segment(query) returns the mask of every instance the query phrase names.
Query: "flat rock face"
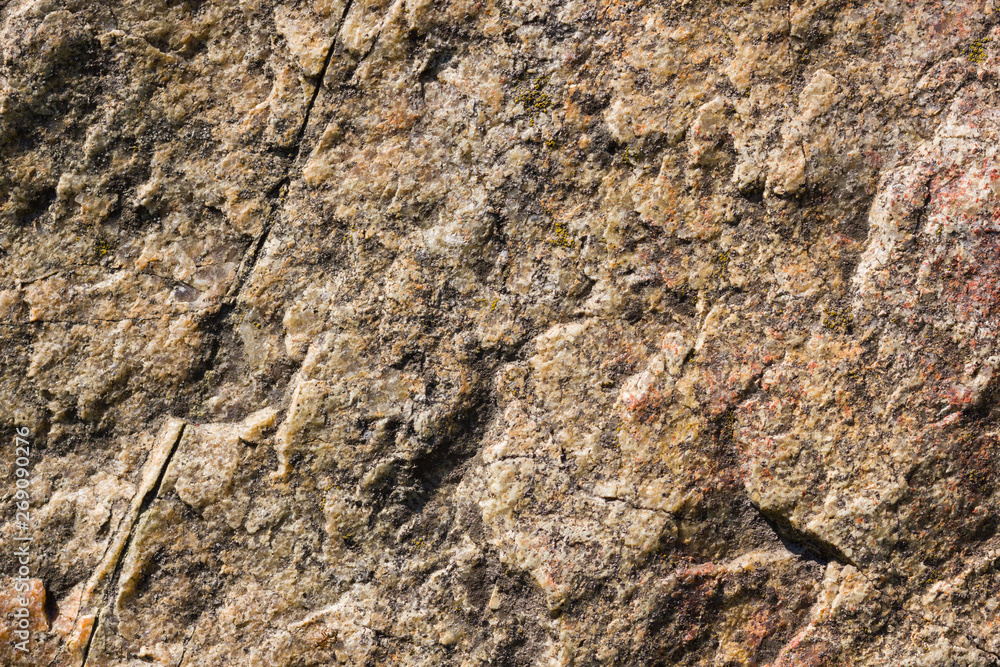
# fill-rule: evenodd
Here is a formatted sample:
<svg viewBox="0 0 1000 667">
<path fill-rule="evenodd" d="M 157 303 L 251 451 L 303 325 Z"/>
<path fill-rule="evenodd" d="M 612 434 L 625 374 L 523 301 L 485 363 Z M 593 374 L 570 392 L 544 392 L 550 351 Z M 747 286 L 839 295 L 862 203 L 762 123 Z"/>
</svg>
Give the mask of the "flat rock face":
<svg viewBox="0 0 1000 667">
<path fill-rule="evenodd" d="M 1000 665 L 1000 124 L 998 12 L 985 0 L 958 3 L 581 0 L 261 0 L 155 1 L 13 0 L 0 5 L 0 471 L 0 664 L 67 666 L 361 666 Z M 18 647 L 20 609 L 28 609 L 29 650 Z M 17 468 L 29 469 L 28 501 L 18 495 Z"/>
</svg>

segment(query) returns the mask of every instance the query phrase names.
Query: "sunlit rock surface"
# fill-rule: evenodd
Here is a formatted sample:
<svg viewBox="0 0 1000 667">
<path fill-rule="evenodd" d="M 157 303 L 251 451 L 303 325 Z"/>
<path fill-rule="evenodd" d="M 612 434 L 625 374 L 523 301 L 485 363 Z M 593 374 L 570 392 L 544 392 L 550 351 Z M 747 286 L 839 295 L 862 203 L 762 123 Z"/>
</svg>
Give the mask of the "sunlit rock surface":
<svg viewBox="0 0 1000 667">
<path fill-rule="evenodd" d="M 0 664 L 67 666 L 367 666 L 1000 665 L 1000 117 L 997 9 L 991 2 L 555 1 L 442 0 L 154 1 L 12 0 L 0 6 L 0 452 Z M 18 560 L 14 428 L 31 429 L 30 652 L 15 649 Z"/>
</svg>

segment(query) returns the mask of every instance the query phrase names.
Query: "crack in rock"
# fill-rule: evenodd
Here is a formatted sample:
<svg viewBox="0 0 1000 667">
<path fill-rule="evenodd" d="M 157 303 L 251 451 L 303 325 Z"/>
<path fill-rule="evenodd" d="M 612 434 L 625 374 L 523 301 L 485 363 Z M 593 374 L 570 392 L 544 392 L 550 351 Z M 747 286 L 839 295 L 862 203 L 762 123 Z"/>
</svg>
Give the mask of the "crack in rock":
<svg viewBox="0 0 1000 667">
<path fill-rule="evenodd" d="M 103 603 L 95 616 L 83 649 L 83 659 L 81 665 L 86 666 L 92 643 L 98 632 L 102 615 L 113 597 L 118 586 L 122 563 L 131 547 L 135 526 L 141 516 L 158 497 L 160 487 L 169 464 L 182 438 L 187 422 L 171 418 L 164 426 L 160 436 L 151 451 L 143 468 L 139 488 L 134 497 L 128 516 L 119 528 L 118 533 L 102 559 L 101 563 L 91 577 L 81 598 L 79 616 L 86 615 L 93 603 L 92 599 L 98 587 L 110 572 L 112 584 L 105 591 Z"/>
</svg>

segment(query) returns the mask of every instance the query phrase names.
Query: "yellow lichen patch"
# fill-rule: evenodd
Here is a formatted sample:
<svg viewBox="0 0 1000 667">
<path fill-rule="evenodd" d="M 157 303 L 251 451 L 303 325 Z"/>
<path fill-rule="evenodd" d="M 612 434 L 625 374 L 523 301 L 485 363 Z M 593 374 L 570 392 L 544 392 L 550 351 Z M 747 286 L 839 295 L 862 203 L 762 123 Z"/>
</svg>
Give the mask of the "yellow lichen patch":
<svg viewBox="0 0 1000 667">
<path fill-rule="evenodd" d="M 986 63 L 985 45 L 992 40 L 989 38 L 981 38 L 983 39 L 976 40 L 969 48 L 967 55 L 968 61 L 978 64 Z"/>
<path fill-rule="evenodd" d="M 95 244 L 95 249 L 97 253 L 100 257 L 104 257 L 112 250 L 112 246 L 104 239 L 98 239 Z"/>
<path fill-rule="evenodd" d="M 823 316 L 822 323 L 825 328 L 832 330 L 845 331 L 851 327 L 853 323 L 853 316 L 849 308 L 828 307 L 823 309 Z"/>
<path fill-rule="evenodd" d="M 549 84 L 549 75 L 544 75 L 536 78 L 531 83 L 525 82 L 517 87 L 517 93 L 514 98 L 514 103 L 522 105 L 527 113 L 532 114 L 542 113 L 548 111 L 552 106 L 552 96 L 543 90 Z"/>
<path fill-rule="evenodd" d="M 566 248 L 573 248 L 574 244 L 564 224 L 560 221 L 556 221 L 554 224 L 555 239 L 551 242 L 554 244 Z"/>
</svg>

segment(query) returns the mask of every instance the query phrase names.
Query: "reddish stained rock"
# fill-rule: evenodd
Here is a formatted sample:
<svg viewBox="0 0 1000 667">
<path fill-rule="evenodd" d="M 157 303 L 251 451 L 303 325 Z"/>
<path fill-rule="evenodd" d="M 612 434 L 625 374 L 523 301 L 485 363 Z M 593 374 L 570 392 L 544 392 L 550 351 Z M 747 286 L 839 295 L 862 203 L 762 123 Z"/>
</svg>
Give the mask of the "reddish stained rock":
<svg viewBox="0 0 1000 667">
<path fill-rule="evenodd" d="M 32 665 L 43 664 L 51 659 L 52 647 L 48 641 L 49 621 L 46 603 L 46 591 L 42 580 L 34 578 L 19 582 L 28 588 L 24 591 L 18 591 L 14 586 L 19 581 L 11 577 L 0 578 L 0 660 L 5 665 Z M 23 636 L 19 632 L 29 633 L 27 639 Z M 21 615 L 26 609 L 26 617 Z"/>
</svg>

